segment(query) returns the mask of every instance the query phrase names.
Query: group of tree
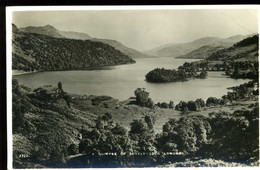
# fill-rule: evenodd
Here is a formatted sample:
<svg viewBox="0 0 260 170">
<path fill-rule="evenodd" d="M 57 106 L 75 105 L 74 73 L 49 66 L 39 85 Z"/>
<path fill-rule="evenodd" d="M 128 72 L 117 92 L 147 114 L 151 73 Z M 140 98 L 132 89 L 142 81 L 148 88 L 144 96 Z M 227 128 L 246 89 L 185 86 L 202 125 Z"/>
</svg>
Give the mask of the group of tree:
<svg viewBox="0 0 260 170">
<path fill-rule="evenodd" d="M 224 71 L 226 75 L 236 79 L 240 78 L 245 79 L 258 79 L 259 75 L 258 68 L 259 70 L 259 65 L 258 61 L 235 61 L 229 60 L 231 61 L 219 61 L 219 62 L 215 64 L 208 61 L 204 61 L 192 62 L 192 66 L 190 63 L 190 66 L 194 68 L 197 72 L 200 70 L 202 70 L 200 74 L 199 75 L 200 78 L 206 78 L 207 76 L 207 72 L 205 71 Z M 180 68 L 184 67 L 182 66 L 178 67 Z"/>
<path fill-rule="evenodd" d="M 210 55 L 206 60 L 211 61 L 225 61 L 244 60 L 258 60 L 259 39 L 259 38 L 258 34 L 253 36 L 252 36 L 245 39 L 239 42 L 228 48 L 227 48 L 220 50 L 217 51 Z"/>
<path fill-rule="evenodd" d="M 169 109 L 167 108 L 172 109 L 174 108 L 174 102 L 172 101 L 168 102 L 170 103 L 164 102 L 159 102 L 155 105 L 161 108 L 164 108 Z"/>
<path fill-rule="evenodd" d="M 257 83 L 256 79 L 232 88 L 232 92 L 228 92 L 227 95 L 223 95 L 221 98 L 211 97 L 210 97 L 205 101 L 201 98 L 194 101 L 190 101 L 186 102 L 184 101 L 180 101 L 175 107 L 173 101 L 168 102 L 170 103 L 163 102 L 159 102 L 155 105 L 151 98 L 149 98 L 149 92 L 146 92 L 144 88 L 139 88 L 135 90 L 136 102 L 136 104 L 150 108 L 154 108 L 154 106 L 157 106 L 161 108 L 166 108 L 173 109 L 185 112 L 190 111 L 198 111 L 206 107 L 218 106 L 225 105 L 232 102 L 238 100 L 249 99 L 259 94 L 259 93 L 258 89 L 254 89 L 255 85 Z"/>
<path fill-rule="evenodd" d="M 163 125 L 163 129 L 162 133 L 157 134 L 156 137 L 156 146 L 159 152 L 181 152 L 185 155 L 188 154 L 192 154 L 198 151 L 201 147 L 209 142 L 209 140 L 208 136 L 211 131 L 211 127 L 209 123 L 205 117 L 201 116 L 186 116 L 179 119 L 180 120 L 172 119 L 171 119 Z"/>
<path fill-rule="evenodd" d="M 206 102 L 202 99 L 198 99 L 194 101 L 190 101 L 186 102 L 184 101 L 180 101 L 175 107 L 175 109 L 181 111 L 185 112 L 190 111 L 198 111 L 202 108 L 206 107 L 219 106 L 225 105 L 234 101 L 243 100 L 253 99 L 254 97 L 259 95 L 259 89 L 255 89 L 256 84 L 258 84 L 258 82 L 254 80 L 253 80 L 246 83 L 231 88 L 232 90 L 232 92 L 228 92 L 227 95 L 224 95 L 220 98 L 213 97 L 209 97 L 206 101 Z"/>
<path fill-rule="evenodd" d="M 135 120 L 131 123 L 129 132 L 118 124 L 114 126 L 111 115 L 107 114 L 102 119 L 102 116 L 97 119 L 95 127 L 91 130 L 86 132 L 84 138 L 79 145 L 79 151 L 85 155 L 85 166 L 93 167 L 105 165 L 105 162 L 110 162 L 110 165 L 117 165 L 117 167 L 148 166 L 161 164 L 176 160 L 180 158 L 184 159 L 188 157 L 213 158 L 229 161 L 238 161 L 247 162 L 249 159 L 254 160 L 259 160 L 259 150 L 258 146 L 259 138 L 259 133 L 258 129 L 259 123 L 259 109 L 257 105 L 253 109 L 239 110 L 233 113 L 225 112 L 214 112 L 209 114 L 209 118 L 201 115 L 185 116 L 179 119 L 171 119 L 163 125 L 162 132 L 155 135 L 153 129 L 154 119 L 149 116 L 139 120 Z M 105 156 L 100 153 L 117 153 L 116 155 L 110 156 Z M 163 153 L 173 153 L 171 156 Z M 138 157 L 138 153 L 144 154 Z M 178 157 L 176 153 L 182 153 Z M 104 124 L 100 125 L 101 121 Z"/>
<path fill-rule="evenodd" d="M 259 70 L 258 72 L 259 66 L 259 65 L 258 61 L 253 62 L 249 61 L 238 61 L 229 63 L 229 64 L 230 67 L 226 69 L 225 70 L 226 75 L 231 76 L 229 77 L 237 79 L 240 78 L 245 79 L 249 79 L 258 80 L 259 76 Z"/>
<path fill-rule="evenodd" d="M 164 82 L 169 82 L 186 81 L 190 79 L 195 78 L 205 79 L 207 76 L 207 72 L 206 70 L 202 70 L 199 72 L 194 64 L 185 62 L 183 65 L 178 68 L 178 70 L 172 69 L 157 68 L 147 73 L 145 77 L 148 82 L 153 82 L 157 83 Z"/>
<path fill-rule="evenodd" d="M 207 148 L 205 147 L 205 152 L 208 156 L 213 155 L 217 158 L 231 160 L 247 160 L 251 159 L 255 160 L 259 160 L 259 128 L 258 130 L 259 124 L 259 109 L 258 105 L 251 110 L 238 110 L 233 113 L 223 112 L 211 113 L 208 121 L 211 125 L 212 131 L 209 137 L 212 139 Z"/>
<path fill-rule="evenodd" d="M 112 115 L 108 113 L 96 118 L 95 124 L 91 130 L 82 130 L 83 138 L 79 145 L 79 152 L 85 155 L 85 161 L 89 162 L 92 167 L 96 167 L 108 166 L 109 164 L 112 166 L 122 166 L 127 164 L 130 162 L 137 162 L 143 165 L 143 162 L 139 160 L 134 156 L 131 156 L 131 154 L 136 153 L 152 153 L 156 151 L 154 144 L 154 136 L 153 125 L 155 121 L 154 117 L 149 116 L 145 116 L 144 119 L 136 120 L 138 119 L 133 120 L 130 124 L 130 129 L 128 133 L 125 128 L 118 124 L 115 124 L 112 119 Z M 110 155 L 101 155 L 107 153 L 114 153 Z"/>
<path fill-rule="evenodd" d="M 86 40 L 85 41 L 81 40 L 59 38 L 55 38 L 43 35 L 28 33 L 18 31 L 13 33 L 13 38 L 12 42 L 14 47 L 12 59 L 12 68 L 15 69 L 27 71 L 31 71 L 38 70 L 42 71 L 63 70 L 72 70 L 86 69 L 90 67 L 96 66 L 113 65 L 121 64 L 134 63 L 135 61 L 128 56 L 115 49 L 115 48 L 103 43 Z"/>
<path fill-rule="evenodd" d="M 157 146 L 163 151 L 180 151 L 188 154 L 205 157 L 226 160 L 245 161 L 249 159 L 259 160 L 259 147 L 258 149 L 259 135 L 258 127 L 259 123 L 259 108 L 257 106 L 252 110 L 236 111 L 233 113 L 223 112 L 211 113 L 208 119 L 202 116 L 190 116 L 181 118 L 179 121 L 173 119 L 168 121 L 163 127 L 163 132 L 157 136 Z"/>
<path fill-rule="evenodd" d="M 176 110 L 183 111 L 183 112 L 190 111 L 197 111 L 205 107 L 206 105 L 203 99 L 197 99 L 194 101 L 190 101 L 186 102 L 184 101 L 180 101 L 175 107 Z"/>
<path fill-rule="evenodd" d="M 134 92 L 134 93 L 136 97 L 136 104 L 142 106 L 144 106 L 150 108 L 154 108 L 154 102 L 152 100 L 149 96 L 149 92 L 146 91 L 145 88 L 137 88 Z"/>
</svg>

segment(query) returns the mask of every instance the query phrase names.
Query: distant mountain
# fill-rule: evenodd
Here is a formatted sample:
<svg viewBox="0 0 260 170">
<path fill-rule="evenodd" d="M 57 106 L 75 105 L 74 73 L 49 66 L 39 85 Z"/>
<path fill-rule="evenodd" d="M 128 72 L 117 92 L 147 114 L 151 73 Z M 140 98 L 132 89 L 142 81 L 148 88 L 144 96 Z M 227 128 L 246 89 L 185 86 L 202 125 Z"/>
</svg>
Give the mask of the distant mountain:
<svg viewBox="0 0 260 170">
<path fill-rule="evenodd" d="M 258 55 L 259 43 L 259 34 L 252 36 L 244 39 L 234 44 L 232 47 L 219 50 L 208 57 L 207 60 L 220 60 L 224 61 L 228 60 L 253 61 L 258 61 L 259 53 Z"/>
<path fill-rule="evenodd" d="M 225 48 L 220 46 L 218 47 L 207 46 L 209 45 L 205 46 L 203 46 L 187 54 L 176 57 L 176 58 L 189 59 L 204 59 L 209 57 L 210 55 L 219 50 L 223 49 Z"/>
<path fill-rule="evenodd" d="M 64 37 L 61 35 L 60 35 L 58 30 L 52 26 L 50 25 L 44 25 L 46 26 L 41 26 L 37 27 L 31 26 L 19 28 L 19 30 L 25 32 L 29 33 L 33 33 L 38 34 L 45 35 L 57 38 L 66 38 Z"/>
<path fill-rule="evenodd" d="M 14 30 L 13 35 L 12 43 L 13 51 L 12 57 L 13 69 L 28 71 L 37 70 L 43 71 L 58 70 L 68 70 L 87 69 L 90 67 L 111 65 L 126 64 L 135 62 L 133 59 L 117 50 L 113 47 L 109 45 L 100 42 L 96 42 L 88 40 L 80 40 L 60 38 L 56 38 L 44 35 L 38 34 L 19 31 Z"/>
<path fill-rule="evenodd" d="M 158 48 L 146 51 L 145 54 L 153 55 L 161 57 L 176 57 L 185 55 L 193 51 L 198 49 L 203 46 L 219 47 L 220 46 L 225 47 L 229 47 L 233 45 L 235 43 L 249 36 L 238 35 L 237 36 L 233 36 L 225 39 L 214 37 L 207 37 L 201 38 L 191 42 L 185 43 L 176 44 L 172 43 L 167 45 L 167 44 L 163 46 L 160 48 Z"/>
<path fill-rule="evenodd" d="M 89 35 L 84 33 L 74 32 L 68 31 L 70 32 L 60 31 L 58 30 L 54 27 L 50 25 L 45 25 L 47 26 L 33 27 L 32 26 L 20 28 L 20 30 L 24 32 L 33 33 L 50 36 L 52 37 L 59 38 L 77 39 L 82 40 L 87 40 L 91 39 L 93 41 L 101 42 L 107 44 L 111 46 L 132 58 L 142 58 L 153 57 L 140 52 L 134 49 L 127 47 L 121 43 L 115 40 L 105 39 L 99 39 L 90 37 Z"/>
<path fill-rule="evenodd" d="M 44 35 L 45 35 L 57 38 L 61 38 L 76 39 L 84 40 L 91 39 L 91 38 L 88 34 L 75 32 L 69 31 L 69 32 L 57 30 L 56 28 L 50 25 L 44 25 L 46 26 L 41 26 L 37 27 L 31 26 L 19 28 L 19 30 L 24 32 L 33 33 Z"/>
<path fill-rule="evenodd" d="M 19 30 L 15 24 L 12 24 L 12 31 L 15 32 L 19 31 Z"/>
<path fill-rule="evenodd" d="M 145 54 L 142 53 L 132 48 L 127 47 L 121 43 L 115 40 L 105 39 L 98 39 L 94 38 L 90 40 L 94 41 L 101 42 L 109 45 L 120 51 L 125 54 L 131 57 L 132 58 L 147 58 L 152 57 L 152 56 Z"/>
<path fill-rule="evenodd" d="M 154 48 L 149 50 L 143 51 L 144 54 L 155 56 L 160 57 L 158 55 L 158 51 L 165 48 L 177 45 L 179 43 L 168 43 L 170 44 L 165 44 Z"/>
</svg>

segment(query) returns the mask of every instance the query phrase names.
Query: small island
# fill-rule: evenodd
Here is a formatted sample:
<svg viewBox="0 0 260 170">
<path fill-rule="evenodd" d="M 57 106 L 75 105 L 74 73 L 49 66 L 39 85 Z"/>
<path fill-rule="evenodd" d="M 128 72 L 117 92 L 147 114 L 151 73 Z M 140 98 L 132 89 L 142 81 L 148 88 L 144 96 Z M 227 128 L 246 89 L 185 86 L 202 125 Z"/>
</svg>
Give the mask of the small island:
<svg viewBox="0 0 260 170">
<path fill-rule="evenodd" d="M 146 74 L 146 81 L 151 82 L 158 83 L 165 82 L 169 82 L 186 81 L 190 79 L 196 78 L 205 79 L 207 76 L 207 72 L 206 70 L 201 68 L 199 69 L 195 67 L 191 67 L 193 66 L 193 63 L 189 63 L 185 62 L 183 65 L 178 68 L 178 70 L 172 69 L 157 68 L 153 70 Z"/>
</svg>

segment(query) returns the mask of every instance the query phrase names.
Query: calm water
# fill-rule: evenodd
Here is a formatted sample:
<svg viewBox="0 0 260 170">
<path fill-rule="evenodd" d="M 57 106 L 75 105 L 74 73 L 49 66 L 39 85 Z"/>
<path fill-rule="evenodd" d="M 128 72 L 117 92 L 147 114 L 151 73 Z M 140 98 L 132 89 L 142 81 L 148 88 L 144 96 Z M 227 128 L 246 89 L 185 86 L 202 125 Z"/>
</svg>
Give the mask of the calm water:
<svg viewBox="0 0 260 170">
<path fill-rule="evenodd" d="M 139 87 L 144 88 L 149 92 L 152 99 L 157 102 L 160 101 L 164 101 L 168 102 L 171 100 L 176 103 L 182 100 L 186 101 L 190 100 L 194 100 L 198 98 L 206 99 L 210 96 L 219 97 L 227 93 L 229 87 L 238 85 L 248 81 L 240 79 L 237 80 L 228 78 L 224 76 L 219 72 L 208 72 L 208 79 L 197 79 L 184 82 L 163 83 L 159 84 L 149 83 L 145 81 L 145 75 L 151 70 L 157 67 L 171 68 L 176 68 L 181 65 L 186 61 L 192 62 L 196 60 L 191 60 L 168 58 L 146 58 L 144 59 L 136 59 L 136 64 L 113 66 L 106 67 L 101 70 L 77 71 L 68 71 L 46 72 L 27 74 L 15 76 L 18 80 L 20 84 L 23 84 L 31 88 L 36 88 L 40 86 L 50 84 L 55 85 L 60 81 L 63 85 L 63 89 L 67 92 L 72 93 L 94 95 L 108 95 L 123 100 L 127 99 L 131 96 L 134 96 L 134 90 Z"/>
</svg>

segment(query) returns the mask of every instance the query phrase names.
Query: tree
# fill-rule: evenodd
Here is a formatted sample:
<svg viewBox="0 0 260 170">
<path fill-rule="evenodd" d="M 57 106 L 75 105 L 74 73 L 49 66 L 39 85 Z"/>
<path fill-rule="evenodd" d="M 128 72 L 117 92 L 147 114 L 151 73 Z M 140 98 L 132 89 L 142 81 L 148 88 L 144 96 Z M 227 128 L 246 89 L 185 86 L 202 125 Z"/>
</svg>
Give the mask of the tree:
<svg viewBox="0 0 260 170">
<path fill-rule="evenodd" d="M 58 89 L 61 90 L 62 90 L 62 83 L 60 82 L 58 82 Z"/>
<path fill-rule="evenodd" d="M 156 148 L 154 146 L 154 135 L 153 126 L 155 119 L 148 116 L 146 116 L 144 122 L 142 119 L 138 120 L 134 119 L 132 123 L 130 123 L 130 127 L 129 136 L 132 142 L 133 151 L 138 153 L 139 152 L 149 153 L 156 152 Z"/>
<path fill-rule="evenodd" d="M 187 111 L 188 110 L 187 106 L 187 102 L 183 101 L 180 101 L 179 104 L 178 103 L 175 107 L 176 110 L 184 111 Z"/>
<path fill-rule="evenodd" d="M 210 134 L 211 128 L 210 124 L 209 123 L 205 117 L 201 116 L 186 116 L 179 119 L 180 120 L 171 119 L 163 125 L 163 132 L 157 135 L 156 140 L 156 144 L 157 150 L 165 152 L 176 152 L 176 151 L 185 153 L 186 154 L 190 154 L 194 153 L 204 146 L 204 145 L 208 143 L 208 135 Z"/>
<path fill-rule="evenodd" d="M 166 102 L 162 102 L 161 104 L 161 108 L 169 108 L 169 106 Z"/>
<path fill-rule="evenodd" d="M 169 106 L 169 108 L 173 109 L 174 107 L 174 102 L 172 101 L 170 101 Z"/>
<path fill-rule="evenodd" d="M 204 100 L 200 98 L 201 99 L 196 99 L 195 103 L 196 103 L 199 108 L 204 108 L 206 105 Z"/>
<path fill-rule="evenodd" d="M 136 97 L 136 103 L 141 106 L 146 106 L 144 107 L 152 108 L 154 107 L 154 103 L 150 97 L 149 99 L 149 93 L 145 91 L 145 88 L 137 88 L 134 93 Z"/>
<path fill-rule="evenodd" d="M 197 103 L 193 101 L 189 101 L 187 104 L 188 110 L 191 111 L 197 111 L 199 107 L 198 107 Z"/>
<path fill-rule="evenodd" d="M 219 105 L 220 102 L 219 99 L 218 99 L 215 97 L 209 97 L 206 102 L 206 106 L 210 107 L 211 106 L 215 106 Z"/>
<path fill-rule="evenodd" d="M 127 130 L 123 127 L 118 124 L 114 125 L 111 114 L 107 113 L 106 114 L 99 116 L 97 120 L 95 122 L 96 124 L 91 131 L 86 131 L 83 140 L 80 142 L 79 147 L 79 152 L 88 155 L 103 153 L 117 153 L 119 162 L 120 161 L 122 161 L 123 157 L 120 157 L 121 153 L 127 153 L 131 152 L 131 147 L 130 142 L 127 136 Z M 107 160 L 100 160 L 103 161 L 109 161 Z M 99 158 L 102 159 L 102 157 Z"/>
</svg>

